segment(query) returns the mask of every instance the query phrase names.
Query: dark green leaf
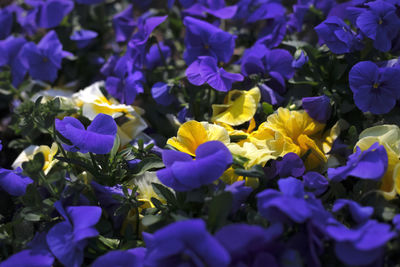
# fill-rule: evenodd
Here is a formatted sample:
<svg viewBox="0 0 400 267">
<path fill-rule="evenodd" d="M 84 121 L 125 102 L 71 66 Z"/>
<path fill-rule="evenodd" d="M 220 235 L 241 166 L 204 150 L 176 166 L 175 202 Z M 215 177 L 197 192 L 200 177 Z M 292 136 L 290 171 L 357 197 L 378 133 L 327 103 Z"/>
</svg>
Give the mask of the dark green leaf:
<svg viewBox="0 0 400 267">
<path fill-rule="evenodd" d="M 232 207 L 233 195 L 229 192 L 221 192 L 223 193 L 217 195 L 213 197 L 209 204 L 208 220 L 207 223 L 210 230 L 212 232 L 216 231 L 219 228 L 225 223 L 226 219 L 230 212 Z"/>
</svg>

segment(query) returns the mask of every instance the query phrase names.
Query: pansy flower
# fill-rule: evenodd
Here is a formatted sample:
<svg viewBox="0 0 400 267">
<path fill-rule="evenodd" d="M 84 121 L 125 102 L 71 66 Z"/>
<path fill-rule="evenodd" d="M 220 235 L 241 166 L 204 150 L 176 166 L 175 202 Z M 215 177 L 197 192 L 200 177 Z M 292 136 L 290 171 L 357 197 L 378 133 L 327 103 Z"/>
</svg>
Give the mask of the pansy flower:
<svg viewBox="0 0 400 267">
<path fill-rule="evenodd" d="M 22 49 L 27 42 L 24 37 L 19 37 L 9 36 L 7 39 L 0 41 L 0 55 L 1 53 L 0 62 L 0 67 L 7 65 L 11 67 L 12 83 L 14 86 L 18 86 L 22 82 L 27 71 L 27 67 L 25 65 L 25 59 L 22 54 L 23 49 Z"/>
<path fill-rule="evenodd" d="M 33 7 L 28 13 L 26 17 L 31 17 L 37 26 L 48 29 L 49 28 L 53 28 L 59 25 L 64 18 L 66 16 L 72 11 L 74 6 L 74 2 L 70 0 L 46 0 L 48 1 L 40 0 L 29 0 L 24 2 Z"/>
<path fill-rule="evenodd" d="M 188 66 L 200 56 L 210 56 L 214 57 L 219 61 L 228 62 L 232 56 L 235 45 L 235 36 L 220 29 L 215 26 L 204 21 L 193 18 L 188 16 L 184 18 L 183 22 L 186 27 L 185 44 L 186 49 L 184 52 L 183 56 Z"/>
<path fill-rule="evenodd" d="M 82 4 L 90 5 L 93 4 L 97 4 L 102 2 L 105 0 L 75 0 L 77 3 Z"/>
<path fill-rule="evenodd" d="M 166 168 L 157 172 L 157 176 L 163 184 L 172 188 L 177 191 L 189 191 L 211 183 L 220 178 L 223 173 L 233 162 L 232 155 L 226 146 L 221 141 L 210 141 L 203 144 L 199 145 L 195 152 L 196 159 L 194 161 L 190 155 L 182 152 L 170 150 L 163 150 L 162 157 Z"/>
<path fill-rule="evenodd" d="M 10 34 L 12 29 L 13 23 L 13 17 L 14 9 L 14 5 L 9 5 L 9 6 L 2 8 L 0 8 L 0 25 L 2 25 L 2 27 L 0 29 L 0 40 L 7 38 Z"/>
<path fill-rule="evenodd" d="M 400 99 L 400 89 L 398 85 L 400 82 L 400 70 L 396 68 L 386 67 L 380 68 L 374 63 L 370 61 L 362 61 L 353 66 L 349 73 L 349 84 L 352 91 L 355 104 L 361 111 L 365 112 L 369 111 L 375 114 L 384 114 L 389 112 L 396 104 L 396 99 Z"/>
<path fill-rule="evenodd" d="M 156 82 L 158 83 L 154 84 L 151 90 L 151 94 L 152 94 L 154 100 L 159 104 L 165 106 L 171 105 L 176 99 L 170 92 L 171 88 L 171 86 L 163 82 Z"/>
<path fill-rule="evenodd" d="M 185 9 L 183 12 L 191 16 L 198 16 L 205 17 L 204 13 L 208 13 L 218 18 L 223 19 L 228 19 L 232 18 L 235 14 L 237 10 L 237 5 L 229 6 L 225 6 L 225 0 L 204 1 L 200 0 L 201 1 L 180 1 Z"/>
<path fill-rule="evenodd" d="M 189 82 L 195 85 L 199 86 L 207 82 L 210 86 L 216 90 L 226 92 L 230 90 L 233 82 L 243 81 L 243 77 L 241 74 L 226 72 L 222 67 L 218 68 L 217 64 L 217 60 L 213 57 L 207 56 L 201 56 L 195 61 L 187 68 L 186 73 Z"/>
<path fill-rule="evenodd" d="M 46 237 L 48 246 L 51 251 L 60 262 L 66 266 L 77 267 L 83 263 L 84 255 L 84 250 L 87 244 L 87 239 L 98 235 L 99 234 L 95 227 L 101 216 L 102 211 L 100 207 L 92 206 L 70 206 L 64 209 L 64 208 L 59 200 L 54 205 L 59 213 L 60 213 L 65 220 L 54 225 L 49 231 Z"/>
<path fill-rule="evenodd" d="M 317 121 L 322 123 L 326 123 L 328 119 L 329 119 L 331 114 L 331 110 L 330 99 L 325 95 L 321 96 L 311 97 L 306 97 L 302 98 L 302 105 L 303 107 L 309 115 L 309 116 Z"/>
<path fill-rule="evenodd" d="M 153 234 L 143 233 L 144 240 L 147 248 L 147 253 L 145 259 L 145 266 L 153 267 L 160 266 L 201 266 L 206 265 L 212 267 L 227 267 L 230 261 L 230 257 L 228 253 L 224 248 L 211 234 L 207 232 L 204 221 L 200 219 L 190 219 L 192 220 L 180 221 L 171 224 L 157 231 Z"/>
<path fill-rule="evenodd" d="M 260 90 L 256 87 L 248 91 L 233 90 L 228 93 L 225 98 L 223 104 L 216 104 L 212 105 L 213 113 L 211 120 L 216 122 L 223 123 L 234 126 L 242 124 L 252 119 L 256 112 L 257 106 L 260 100 Z"/>
<path fill-rule="evenodd" d="M 128 7 L 124 10 L 113 17 L 112 22 L 116 37 L 116 41 L 119 42 L 123 42 L 129 39 L 133 33 L 134 30 L 137 25 L 137 24 L 133 18 L 133 5 L 128 5 Z"/>
<path fill-rule="evenodd" d="M 93 32 L 95 31 L 80 29 L 82 30 L 76 31 L 70 36 L 70 39 L 76 42 L 77 46 L 77 47 L 81 49 L 90 45 L 93 40 L 94 39 L 98 36 L 97 32 Z"/>
<path fill-rule="evenodd" d="M 61 67 L 61 62 L 63 58 L 71 54 L 62 50 L 62 45 L 55 31 L 51 31 L 45 35 L 37 45 L 32 42 L 30 42 L 24 45 L 23 50 L 21 56 L 25 58 L 24 64 L 32 78 L 50 82 L 54 82 L 56 80 L 58 71 Z"/>
<path fill-rule="evenodd" d="M 144 260 L 146 252 L 146 248 L 140 247 L 126 250 L 117 250 L 111 251 L 99 257 L 93 262 L 92 267 L 105 267 L 113 266 L 136 267 L 144 267 Z"/>
<path fill-rule="evenodd" d="M 87 128 L 86 130 L 82 123 L 78 119 L 71 117 L 65 117 L 62 120 L 56 119 L 55 124 L 56 129 L 59 133 L 70 141 L 73 145 L 68 145 L 64 144 L 63 147 L 68 151 L 85 153 L 89 152 L 97 154 L 106 154 L 110 152 L 113 146 L 115 137 L 117 133 L 117 126 L 114 120 L 111 116 L 104 114 L 98 114 Z"/>
<path fill-rule="evenodd" d="M 167 60 L 171 55 L 171 48 L 163 42 L 159 42 L 157 46 L 157 44 L 153 44 L 146 55 L 145 64 L 146 68 L 151 70 L 165 63 L 164 60 Z M 161 49 L 161 54 L 160 52 Z"/>
<path fill-rule="evenodd" d="M 44 157 L 44 163 L 43 170 L 46 175 L 58 161 L 58 160 L 54 158 L 58 151 L 58 146 L 54 141 L 51 147 L 45 145 L 37 146 L 33 145 L 29 146 L 21 152 L 19 156 L 16 158 L 12 165 L 13 170 L 19 168 L 17 167 L 22 167 L 22 163 L 33 159 L 34 155 L 38 153 L 42 153 Z"/>
<path fill-rule="evenodd" d="M 364 207 L 360 205 L 356 202 L 351 200 L 345 199 L 337 199 L 334 204 L 332 208 L 332 212 L 338 212 L 343 209 L 347 207 L 353 220 L 358 224 L 361 224 L 365 222 L 370 218 L 374 211 L 375 210 L 371 207 Z"/>
<path fill-rule="evenodd" d="M 17 168 L 16 170 L 11 170 L 0 168 L 0 188 L 5 191 L 9 194 L 13 196 L 21 196 L 25 194 L 27 186 L 32 183 L 34 183 L 32 179 L 23 175 L 22 176 L 22 172 L 21 168 Z"/>
</svg>

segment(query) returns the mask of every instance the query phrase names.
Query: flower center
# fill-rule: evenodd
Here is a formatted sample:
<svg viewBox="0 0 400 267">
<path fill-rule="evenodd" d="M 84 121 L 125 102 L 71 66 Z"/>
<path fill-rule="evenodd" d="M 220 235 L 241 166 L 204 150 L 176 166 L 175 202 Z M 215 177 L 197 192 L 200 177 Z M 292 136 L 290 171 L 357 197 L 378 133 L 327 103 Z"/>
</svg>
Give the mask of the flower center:
<svg viewBox="0 0 400 267">
<path fill-rule="evenodd" d="M 383 20 L 381 19 L 379 19 L 378 23 L 379 25 L 383 24 Z"/>
<path fill-rule="evenodd" d="M 210 47 L 208 44 L 205 44 L 204 47 L 207 51 Z"/>
<path fill-rule="evenodd" d="M 44 57 L 42 58 L 43 62 L 48 62 L 48 58 L 46 57 Z"/>
<path fill-rule="evenodd" d="M 376 89 L 379 87 L 379 83 L 374 83 L 373 88 Z"/>
</svg>

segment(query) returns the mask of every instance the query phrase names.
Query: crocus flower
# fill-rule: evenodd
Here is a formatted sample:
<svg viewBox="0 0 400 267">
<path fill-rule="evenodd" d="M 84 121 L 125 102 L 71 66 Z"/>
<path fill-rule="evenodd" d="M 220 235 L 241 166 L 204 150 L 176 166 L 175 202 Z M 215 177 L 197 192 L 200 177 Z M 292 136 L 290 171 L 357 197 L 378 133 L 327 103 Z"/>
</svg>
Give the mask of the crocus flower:
<svg viewBox="0 0 400 267">
<path fill-rule="evenodd" d="M 81 29 L 83 30 L 75 31 L 70 37 L 70 39 L 76 42 L 78 48 L 83 48 L 89 45 L 93 40 L 93 39 L 97 37 L 97 32 Z"/>
<path fill-rule="evenodd" d="M 17 86 L 22 82 L 27 71 L 27 68 L 24 63 L 26 59 L 22 55 L 22 49 L 27 42 L 24 37 L 17 37 L 11 36 L 6 39 L 0 42 L 0 55 L 1 53 L 0 62 L 0 67 L 6 65 L 11 66 L 12 84 L 15 86 Z"/>
<path fill-rule="evenodd" d="M 257 194 L 257 204 L 259 213 L 268 220 L 275 222 L 288 222 L 292 221 L 298 223 L 302 223 L 311 217 L 312 213 L 310 207 L 304 199 L 304 185 L 300 180 L 290 177 L 291 178 L 280 179 L 278 182 L 280 192 L 273 189 L 267 189 Z"/>
<path fill-rule="evenodd" d="M 303 107 L 310 116 L 312 118 L 319 122 L 324 123 L 326 123 L 328 119 L 329 119 L 331 114 L 331 110 L 330 99 L 325 95 L 321 96 L 313 97 L 306 97 L 302 98 L 302 105 Z"/>
<path fill-rule="evenodd" d="M 117 14 L 113 17 L 112 22 L 116 37 L 116 41 L 119 42 L 123 42 L 129 39 L 133 33 L 134 30 L 136 26 L 136 22 L 133 18 L 133 5 L 129 5 L 126 9 L 121 12 Z"/>
<path fill-rule="evenodd" d="M 345 199 L 337 199 L 334 204 L 332 208 L 332 212 L 337 212 L 345 208 L 347 206 L 349 210 L 353 220 L 358 224 L 361 224 L 365 222 L 370 218 L 374 211 L 375 210 L 371 207 L 363 207 L 356 202 L 351 200 Z"/>
<path fill-rule="evenodd" d="M 136 267 L 144 267 L 144 260 L 146 252 L 146 248 L 139 247 L 133 249 L 125 250 L 121 250 L 111 251 L 99 257 L 93 262 L 92 267 L 105 267 L 113 266 Z"/>
<path fill-rule="evenodd" d="M 362 48 L 361 44 L 356 35 L 344 21 L 337 17 L 333 16 L 328 18 L 320 24 L 314 28 L 318 35 L 321 43 L 326 44 L 331 51 L 336 54 L 342 54 L 351 52 L 359 50 Z"/>
<path fill-rule="evenodd" d="M 27 16 L 32 16 L 36 25 L 42 28 L 53 28 L 59 25 L 65 16 L 66 16 L 72 11 L 74 6 L 74 2 L 70 0 L 49 0 L 45 1 L 41 0 L 29 0 L 25 2 L 33 7 L 28 13 Z"/>
<path fill-rule="evenodd" d="M 400 23 L 400 19 L 396 13 L 396 7 L 386 1 L 380 0 L 375 1 L 364 4 L 370 8 L 365 10 L 359 15 L 356 21 L 357 25 L 364 34 L 371 39 L 374 40 L 374 47 L 381 51 L 386 52 L 391 49 L 391 42 L 396 36 L 399 31 Z"/>
<path fill-rule="evenodd" d="M 283 232 L 283 228 L 281 224 L 274 224 L 266 229 L 256 225 L 238 224 L 233 224 L 222 227 L 215 235 L 215 237 L 229 253 L 231 257 L 231 266 L 281 266 L 278 264 L 279 260 L 275 255 L 279 254 L 279 250 L 282 249 L 278 241 L 278 240 Z"/>
<path fill-rule="evenodd" d="M 232 56 L 235 45 L 235 36 L 232 35 L 204 21 L 189 17 L 185 17 L 183 22 L 186 27 L 185 44 L 186 49 L 183 56 L 188 66 L 200 56 L 210 56 L 214 57 L 219 61 L 228 62 Z"/>
<path fill-rule="evenodd" d="M 215 124 L 211 124 L 207 122 L 199 122 L 194 120 L 190 120 L 182 124 L 178 130 L 176 137 L 172 137 L 168 139 L 167 144 L 172 146 L 178 150 L 193 156 L 195 156 L 195 152 L 198 146 L 209 141 L 220 141 L 226 145 L 230 143 L 229 135 L 226 129 L 220 126 Z"/>
<path fill-rule="evenodd" d="M 379 260 L 383 256 L 387 242 L 396 236 L 395 232 L 392 232 L 390 225 L 384 223 L 380 223 L 374 220 L 370 220 L 360 226 L 350 229 L 339 223 L 334 223 L 326 227 L 326 230 L 330 236 L 335 240 L 335 251 L 336 255 L 343 263 L 354 266 L 367 265 L 375 263 L 379 265 Z"/>
<path fill-rule="evenodd" d="M 400 82 L 400 70 L 396 68 L 392 68 L 388 67 L 380 68 L 372 62 L 368 61 L 362 61 L 353 66 L 349 73 L 349 83 L 350 87 L 353 92 L 353 97 L 356 105 L 361 111 L 365 112 L 369 111 L 375 114 L 384 114 L 389 112 L 396 104 L 396 99 L 400 99 L 400 89 L 398 85 Z"/>
<path fill-rule="evenodd" d="M 385 174 L 388 164 L 388 157 L 386 151 L 384 147 L 378 143 L 374 143 L 369 149 L 365 151 L 361 151 L 359 147 L 356 148 L 356 152 L 349 156 L 348 160 L 346 165 L 341 167 L 328 169 L 328 176 L 332 181 L 337 182 L 344 180 L 349 176 L 353 176 L 358 177 L 364 179 L 379 180 Z"/>
<path fill-rule="evenodd" d="M 158 83 L 154 84 L 151 90 L 151 94 L 152 94 L 154 100 L 159 104 L 165 106 L 167 106 L 171 104 L 175 101 L 175 97 L 170 93 L 171 86 L 163 82 L 156 82 Z"/>
<path fill-rule="evenodd" d="M 23 48 L 22 55 L 26 60 L 25 66 L 28 70 L 32 78 L 41 80 L 45 81 L 54 82 L 57 77 L 57 71 L 61 68 L 61 64 L 62 58 L 68 56 L 70 54 L 62 50 L 62 46 L 55 31 L 51 31 L 45 35 L 37 45 L 32 42 L 25 44 Z"/>
<path fill-rule="evenodd" d="M 25 194 L 27 186 L 32 183 L 34 183 L 32 179 L 23 175 L 22 176 L 22 171 L 19 167 L 15 170 L 11 170 L 0 168 L 0 188 L 7 192 L 9 194 L 13 196 L 21 196 Z"/>
<path fill-rule="evenodd" d="M 159 42 L 159 44 L 153 44 L 146 55 L 145 64 L 146 68 L 150 69 L 150 70 L 162 65 L 165 62 L 162 60 L 167 60 L 171 55 L 171 48 L 167 45 L 164 44 L 164 42 Z M 160 52 L 161 49 L 161 54 Z"/>
<path fill-rule="evenodd" d="M 207 56 L 201 56 L 190 65 L 186 71 L 186 74 L 189 81 L 191 83 L 198 86 L 203 84 L 207 82 L 211 87 L 219 91 L 228 92 L 232 87 L 232 83 L 240 81 L 243 81 L 243 76 L 240 74 L 232 73 L 225 71 L 222 67 L 218 68 L 217 64 L 217 60 L 213 57 Z"/>
<path fill-rule="evenodd" d="M 100 207 L 92 206 L 69 206 L 65 210 L 60 201 L 57 201 L 54 205 L 59 213 L 64 217 L 65 221 L 59 222 L 50 229 L 46 237 L 47 243 L 49 248 L 59 261 L 66 266 L 76 267 L 81 266 L 84 256 L 84 250 L 87 244 L 87 239 L 98 235 L 99 234 L 95 227 L 101 216 L 102 211 Z"/>
<path fill-rule="evenodd" d="M 68 151 L 85 153 L 89 152 L 99 154 L 106 154 L 110 152 L 113 146 L 115 137 L 117 133 L 117 126 L 114 120 L 111 116 L 104 114 L 98 114 L 87 128 L 86 130 L 82 123 L 78 119 L 71 117 L 66 117 L 62 120 L 56 119 L 55 124 L 57 131 L 71 142 L 73 145 L 62 145 Z"/>
<path fill-rule="evenodd" d="M 232 156 L 229 150 L 222 142 L 216 141 L 210 141 L 203 144 L 199 145 L 195 152 L 196 158 L 194 161 L 191 156 L 182 152 L 170 150 L 163 150 L 162 157 L 166 168 L 157 172 L 157 175 L 161 182 L 177 191 L 189 191 L 211 183 L 221 177 L 224 172 L 233 162 Z"/>
<path fill-rule="evenodd" d="M 199 266 L 206 265 L 212 267 L 221 267 L 228 266 L 230 261 L 230 257 L 228 253 L 224 248 L 211 234 L 207 232 L 204 221 L 200 219 L 191 219 L 193 220 L 179 221 L 171 224 L 157 231 L 153 234 L 143 233 L 143 237 L 147 248 L 147 253 L 145 259 L 145 265 L 150 267 L 155 266 Z"/>
<path fill-rule="evenodd" d="M 13 267 L 17 266 L 32 267 L 49 267 L 53 266 L 54 261 L 54 257 L 51 253 L 46 242 L 46 235 L 43 231 L 42 233 L 36 234 L 33 240 L 27 244 L 27 248 L 11 256 L 4 261 L 0 263 L 0 267 Z"/>
<path fill-rule="evenodd" d="M 216 104 L 212 105 L 213 112 L 212 121 L 224 123 L 234 126 L 239 125 L 251 120 L 256 112 L 257 106 L 260 100 L 260 91 L 257 86 L 248 91 L 232 90 L 227 94 L 224 100 L 224 104 Z"/>
</svg>

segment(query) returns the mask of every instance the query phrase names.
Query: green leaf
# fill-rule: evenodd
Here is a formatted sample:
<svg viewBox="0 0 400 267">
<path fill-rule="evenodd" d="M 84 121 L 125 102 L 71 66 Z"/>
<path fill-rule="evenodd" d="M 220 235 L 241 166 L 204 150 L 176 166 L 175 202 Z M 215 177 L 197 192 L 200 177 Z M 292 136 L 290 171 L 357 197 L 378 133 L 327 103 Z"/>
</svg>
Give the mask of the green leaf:
<svg viewBox="0 0 400 267">
<path fill-rule="evenodd" d="M 219 228 L 225 224 L 226 219 L 231 211 L 233 198 L 232 194 L 229 192 L 222 192 L 222 193 L 215 196 L 214 196 L 210 202 L 209 207 L 208 218 L 207 225 L 211 232 L 214 232 Z"/>
<path fill-rule="evenodd" d="M 263 178 L 265 175 L 263 168 L 261 165 L 255 165 L 248 169 L 249 170 L 241 169 L 235 169 L 235 174 L 242 176 L 248 177 L 252 177 Z"/>
<path fill-rule="evenodd" d="M 155 193 L 159 196 L 166 200 L 168 204 L 173 205 L 171 206 L 179 207 L 179 204 L 175 196 L 171 191 L 170 189 L 163 185 L 158 183 L 152 183 L 152 186 Z"/>
<path fill-rule="evenodd" d="M 158 198 L 151 197 L 151 201 L 157 209 L 162 210 L 164 209 L 163 205 L 160 200 L 156 199 Z"/>
<path fill-rule="evenodd" d="M 273 113 L 274 111 L 273 106 L 271 104 L 264 102 L 263 101 L 262 106 L 263 110 L 266 115 L 269 115 Z"/>
<path fill-rule="evenodd" d="M 24 172 L 28 174 L 29 177 L 31 173 L 35 175 L 39 172 L 42 171 L 44 164 L 44 155 L 41 153 L 36 153 L 33 159 L 27 162 L 24 162 L 22 165 Z"/>
<path fill-rule="evenodd" d="M 164 167 L 165 166 L 160 158 L 158 157 L 152 156 L 154 157 L 148 157 L 144 159 L 139 163 L 135 166 L 133 173 L 138 176 L 141 175 L 147 171 L 148 171 L 152 169 L 159 169 Z"/>
<path fill-rule="evenodd" d="M 34 221 L 32 222 L 40 221 L 41 217 L 41 215 L 33 213 L 27 213 L 29 214 L 25 214 L 23 218 L 27 221 Z"/>
<path fill-rule="evenodd" d="M 230 136 L 230 141 L 233 142 L 239 142 L 239 141 L 247 139 L 247 136 L 245 135 L 230 135 L 229 138 Z"/>
</svg>

